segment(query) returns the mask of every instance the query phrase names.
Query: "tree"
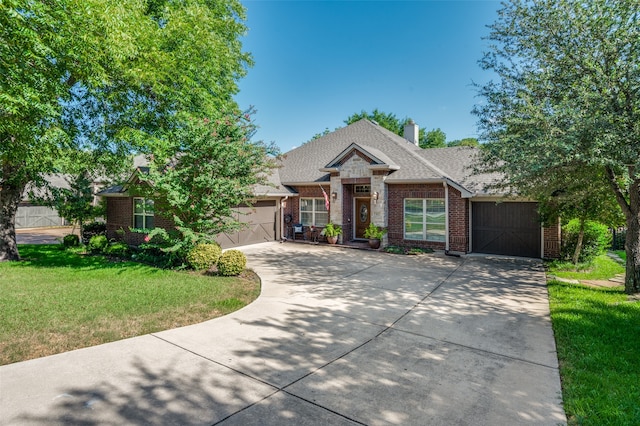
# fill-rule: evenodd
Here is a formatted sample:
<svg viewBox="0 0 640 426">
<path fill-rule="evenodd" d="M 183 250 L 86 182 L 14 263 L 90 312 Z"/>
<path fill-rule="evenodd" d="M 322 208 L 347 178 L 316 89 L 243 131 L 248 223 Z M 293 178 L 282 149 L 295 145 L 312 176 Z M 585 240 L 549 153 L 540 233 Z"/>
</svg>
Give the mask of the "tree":
<svg viewBox="0 0 640 426">
<path fill-rule="evenodd" d="M 482 67 L 496 73 L 499 79 L 478 88 L 486 102 L 476 108 L 483 139 L 488 141 L 483 150 L 486 171 L 499 171 L 505 174 L 505 184 L 529 195 L 528 182 L 534 182 L 558 169 L 563 169 L 570 173 L 591 173 L 591 182 L 605 175 L 609 188 L 625 216 L 627 231 L 626 247 L 627 255 L 625 290 L 628 294 L 640 292 L 640 154 L 640 3 L 629 1 L 593 0 L 588 2 L 573 0 L 509 0 L 500 11 L 498 20 L 491 26 L 490 49 L 480 62 Z"/>
<path fill-rule="evenodd" d="M 238 229 L 243 225 L 233 218 L 236 206 L 249 203 L 254 196 L 254 185 L 268 185 L 268 176 L 276 165 L 274 154 L 278 153 L 275 146 L 249 140 L 255 129 L 248 113 L 231 112 L 214 119 L 191 119 L 182 127 L 174 130 L 172 134 L 156 152 L 150 165 L 148 173 L 140 176 L 141 183 L 130 190 L 154 201 L 154 211 L 171 220 L 176 226 L 174 240 L 180 244 L 191 238 L 184 246 L 188 246 L 203 240 L 213 239 L 217 234 Z"/>
<path fill-rule="evenodd" d="M 370 113 L 363 110 L 359 113 L 354 113 L 345 120 L 345 124 L 351 124 L 364 118 L 374 121 L 386 129 L 400 136 L 404 136 L 404 127 L 412 120 L 409 118 L 399 119 L 392 113 L 384 113 L 376 108 Z M 424 129 L 419 129 L 419 141 L 423 141 L 425 137 L 425 133 Z"/>
<path fill-rule="evenodd" d="M 480 145 L 477 139 L 475 138 L 464 138 L 460 140 L 447 141 L 447 146 L 450 147 L 456 147 L 460 146 L 473 147 L 479 147 Z"/>
<path fill-rule="evenodd" d="M 50 187 L 46 193 L 39 197 L 34 195 L 32 199 L 36 200 L 40 204 L 46 205 L 55 208 L 60 216 L 79 226 L 80 235 L 83 236 L 83 226 L 86 221 L 97 217 L 104 213 L 104 209 L 99 205 L 95 205 L 92 187 L 92 180 L 86 171 L 66 178 L 69 184 L 69 188 Z"/>
<path fill-rule="evenodd" d="M 157 142 L 162 140 L 189 117 L 211 117 L 224 108 L 235 105 L 231 95 L 237 92 L 237 81 L 251 64 L 250 55 L 242 52 L 239 37 L 245 32 L 244 9 L 238 0 L 177 2 L 166 0 L 145 1 L 127 0 L 54 0 L 48 1 L 4 0 L 0 9 L 0 261 L 20 259 L 15 240 L 15 215 L 18 204 L 28 184 L 41 184 L 43 174 L 66 171 L 57 168 L 58 159 L 88 152 L 94 157 L 88 164 L 109 170 L 121 164 L 124 156 L 133 150 L 152 151 Z"/>
<path fill-rule="evenodd" d="M 423 140 L 420 141 L 420 148 L 441 148 L 447 146 L 446 141 L 446 134 L 439 128 L 427 132 L 423 142 Z"/>
</svg>

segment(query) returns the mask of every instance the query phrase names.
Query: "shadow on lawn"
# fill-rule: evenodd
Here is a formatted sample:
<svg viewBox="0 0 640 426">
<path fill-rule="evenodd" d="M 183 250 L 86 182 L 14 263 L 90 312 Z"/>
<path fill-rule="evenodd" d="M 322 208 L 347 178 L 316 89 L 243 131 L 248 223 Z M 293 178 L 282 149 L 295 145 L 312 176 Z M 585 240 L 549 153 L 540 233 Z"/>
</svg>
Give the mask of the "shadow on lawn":
<svg viewBox="0 0 640 426">
<path fill-rule="evenodd" d="M 160 269 L 151 266 L 135 262 L 109 258 L 102 255 L 97 255 L 80 253 L 76 253 L 70 250 L 65 250 L 62 245 L 56 244 L 26 244 L 19 246 L 21 261 L 12 264 L 17 267 L 56 268 L 99 269 L 121 269 L 125 266 L 130 269 L 148 269 L 148 272 L 156 272 Z"/>
</svg>

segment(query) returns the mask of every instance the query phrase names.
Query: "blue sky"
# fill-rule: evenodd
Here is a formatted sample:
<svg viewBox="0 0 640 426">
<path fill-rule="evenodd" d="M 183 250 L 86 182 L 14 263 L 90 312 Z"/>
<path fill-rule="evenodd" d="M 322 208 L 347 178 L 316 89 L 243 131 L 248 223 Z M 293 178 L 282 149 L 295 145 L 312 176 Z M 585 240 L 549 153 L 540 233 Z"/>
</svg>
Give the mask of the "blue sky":
<svg viewBox="0 0 640 426">
<path fill-rule="evenodd" d="M 478 61 L 487 47 L 487 41 L 481 39 L 488 34 L 487 26 L 496 19 L 500 3 L 496 1 L 303 1 L 241 0 L 247 10 L 248 35 L 242 39 L 245 51 L 251 52 L 256 63 L 239 83 L 240 93 L 235 97 L 242 109 L 253 105 L 257 110 L 255 121 L 259 129 L 254 139 L 275 143 L 285 152 L 309 140 L 314 134 L 344 126 L 344 120 L 353 113 L 378 109 L 386 113 L 393 113 L 400 119 L 410 117 L 423 129 L 441 128 L 450 140 L 477 136 L 476 119 L 471 113 L 474 104 L 481 102 L 471 82 L 484 83 L 491 79 L 491 75 L 481 70 Z"/>
</svg>

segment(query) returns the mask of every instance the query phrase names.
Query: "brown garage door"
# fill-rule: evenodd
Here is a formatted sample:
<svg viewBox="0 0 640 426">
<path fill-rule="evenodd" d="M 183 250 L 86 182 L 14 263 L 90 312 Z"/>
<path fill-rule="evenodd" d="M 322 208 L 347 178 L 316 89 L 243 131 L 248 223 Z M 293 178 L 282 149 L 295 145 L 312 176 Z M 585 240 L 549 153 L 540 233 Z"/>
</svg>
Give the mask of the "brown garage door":
<svg viewBox="0 0 640 426">
<path fill-rule="evenodd" d="M 235 218 L 240 221 L 249 225 L 238 232 L 218 235 L 217 240 L 223 248 L 227 248 L 258 243 L 269 241 L 274 241 L 276 237 L 276 217 L 277 213 L 276 200 L 262 200 L 257 202 L 251 207 L 244 206 L 237 209 L 240 213 Z"/>
<path fill-rule="evenodd" d="M 489 202 L 473 202 L 472 207 L 472 252 L 540 258 L 541 256 L 541 228 L 536 203 L 508 202 L 501 203 Z"/>
</svg>

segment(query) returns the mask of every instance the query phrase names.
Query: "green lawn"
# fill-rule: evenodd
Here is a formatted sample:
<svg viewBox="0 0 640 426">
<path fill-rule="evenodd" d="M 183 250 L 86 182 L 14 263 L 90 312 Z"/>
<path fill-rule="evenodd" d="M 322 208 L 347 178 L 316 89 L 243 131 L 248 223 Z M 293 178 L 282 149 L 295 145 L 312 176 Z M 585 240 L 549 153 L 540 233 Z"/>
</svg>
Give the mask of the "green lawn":
<svg viewBox="0 0 640 426">
<path fill-rule="evenodd" d="M 206 276 L 202 274 L 164 270 L 131 262 L 114 262 L 99 256 L 85 256 L 61 250 L 59 245 L 24 245 L 19 247 L 23 262 L 0 262 L 0 365 L 43 356 L 199 322 L 232 312 L 255 300 L 260 291 L 259 279 L 254 273 L 246 272 L 239 277 Z"/>
<path fill-rule="evenodd" d="M 551 315 L 557 346 L 563 390 L 564 407 L 571 425 L 639 425 L 640 419 L 640 302 L 625 294 L 622 287 L 603 289 L 551 281 L 549 285 Z M 571 277 L 576 279 L 607 278 L 605 271 L 617 271 L 615 265 L 608 264 L 609 260 L 600 257 L 594 267 L 584 272 L 584 278 L 574 271 Z M 556 269 L 553 275 L 561 275 Z"/>
</svg>

